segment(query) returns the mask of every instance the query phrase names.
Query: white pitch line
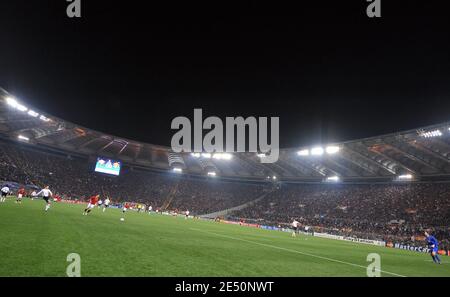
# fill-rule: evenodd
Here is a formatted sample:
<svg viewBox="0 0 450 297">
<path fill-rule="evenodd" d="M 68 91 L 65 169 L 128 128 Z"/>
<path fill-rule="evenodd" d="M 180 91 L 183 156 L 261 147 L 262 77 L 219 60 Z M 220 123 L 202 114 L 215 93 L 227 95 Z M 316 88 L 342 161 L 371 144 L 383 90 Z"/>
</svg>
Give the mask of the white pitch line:
<svg viewBox="0 0 450 297">
<path fill-rule="evenodd" d="M 450 264 L 450 262 L 445 262 L 441 261 L 441 264 Z M 423 260 L 426 262 L 435 262 L 432 260 Z"/>
<path fill-rule="evenodd" d="M 207 231 L 199 229 L 193 228 L 189 228 L 192 230 L 214 235 L 235 240 L 241 241 L 258 245 L 286 251 L 289 252 L 300 254 L 321 259 L 342 264 L 348 265 L 361 268 L 367 269 L 367 267 L 362 265 L 357 264 L 338 260 L 326 257 L 316 255 L 308 253 L 290 249 L 276 246 L 262 243 L 244 239 L 225 235 Z M 378 271 L 388 274 L 400 277 L 406 277 L 406 276 L 391 272 L 375 269 Z"/>
</svg>

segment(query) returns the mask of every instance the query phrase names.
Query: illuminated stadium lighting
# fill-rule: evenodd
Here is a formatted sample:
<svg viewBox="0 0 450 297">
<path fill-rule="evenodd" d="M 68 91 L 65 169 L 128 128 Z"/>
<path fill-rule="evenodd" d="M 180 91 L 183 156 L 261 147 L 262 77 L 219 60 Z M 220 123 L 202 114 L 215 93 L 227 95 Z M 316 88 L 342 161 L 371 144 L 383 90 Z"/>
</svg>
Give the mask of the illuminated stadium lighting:
<svg viewBox="0 0 450 297">
<path fill-rule="evenodd" d="M 7 97 L 6 100 L 7 104 L 16 109 L 23 112 L 25 112 L 29 109 L 27 107 L 17 102 L 17 100 L 12 97 Z"/>
<path fill-rule="evenodd" d="M 20 104 L 17 104 L 16 109 L 20 110 L 19 111 L 25 112 L 29 109 L 28 108 Z"/>
<path fill-rule="evenodd" d="M 337 146 L 329 146 L 327 147 L 326 148 L 326 153 L 329 154 L 334 154 L 338 152 L 339 152 L 340 148 Z"/>
<path fill-rule="evenodd" d="M 228 160 L 232 159 L 232 154 L 228 153 L 223 153 L 222 156 L 223 159 Z"/>
<path fill-rule="evenodd" d="M 15 99 L 11 97 L 7 97 L 6 100 L 7 104 L 15 108 L 17 107 L 18 103 Z"/>
<path fill-rule="evenodd" d="M 210 176 L 216 176 L 216 172 L 212 171 L 210 172 L 208 172 L 207 175 Z"/>
<path fill-rule="evenodd" d="M 409 180 L 413 179 L 413 176 L 410 174 L 403 174 L 405 175 L 400 175 L 396 178 L 399 180 Z"/>
<path fill-rule="evenodd" d="M 28 112 L 28 116 L 29 115 L 33 117 L 35 117 L 39 116 L 39 113 L 36 112 L 32 110 L 29 110 Z"/>
<path fill-rule="evenodd" d="M 42 115 L 38 118 L 41 120 L 45 122 L 51 121 L 50 120 L 50 119 Z"/>
<path fill-rule="evenodd" d="M 18 139 L 20 140 L 29 141 L 29 138 L 22 135 L 18 135 Z"/>
<path fill-rule="evenodd" d="M 191 153 L 191 157 L 192 156 L 196 158 L 201 158 L 199 157 L 210 159 L 208 158 L 213 158 L 219 160 L 230 160 L 232 157 L 233 156 L 229 153 L 213 153 L 215 154 L 207 153 Z"/>
<path fill-rule="evenodd" d="M 312 148 L 311 151 L 311 155 L 317 155 L 315 156 L 323 155 L 324 151 L 325 150 L 321 147 L 314 147 L 316 148 Z"/>
<path fill-rule="evenodd" d="M 230 160 L 232 157 L 233 156 L 229 153 L 215 153 L 213 156 L 214 159 L 223 160 Z"/>
<path fill-rule="evenodd" d="M 326 180 L 326 181 L 331 182 L 337 182 L 339 181 L 339 177 L 337 176 L 329 176 L 331 177 L 327 177 Z"/>
<path fill-rule="evenodd" d="M 297 155 L 302 156 L 309 156 L 310 153 L 308 149 L 304 149 L 299 151 L 298 150 Z"/>
<path fill-rule="evenodd" d="M 20 111 L 24 112 L 28 110 L 28 108 L 23 105 L 19 104 L 16 99 L 15 99 L 11 97 L 7 97 L 6 100 L 7 104 L 14 108 L 18 109 Z"/>
<path fill-rule="evenodd" d="M 442 132 L 438 129 L 436 130 L 424 132 L 421 133 L 421 136 L 426 138 L 442 136 Z"/>
<path fill-rule="evenodd" d="M 180 168 L 173 168 L 173 172 L 178 173 L 182 173 L 183 170 Z"/>
<path fill-rule="evenodd" d="M 272 179 L 275 180 L 278 178 L 276 176 L 272 176 Z"/>
</svg>

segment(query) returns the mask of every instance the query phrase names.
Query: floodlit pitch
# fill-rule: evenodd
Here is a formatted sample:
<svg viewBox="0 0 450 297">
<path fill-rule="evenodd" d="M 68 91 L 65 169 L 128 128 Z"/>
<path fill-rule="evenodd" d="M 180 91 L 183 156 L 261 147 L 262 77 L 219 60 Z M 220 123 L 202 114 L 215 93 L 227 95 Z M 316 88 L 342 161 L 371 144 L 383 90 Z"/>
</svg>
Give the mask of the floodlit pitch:
<svg viewBox="0 0 450 297">
<path fill-rule="evenodd" d="M 82 216 L 84 205 L 54 203 L 48 213 L 43 212 L 44 202 L 40 199 L 32 201 L 27 199 L 21 204 L 16 204 L 12 197 L 0 205 L 0 276 L 66 276 L 67 267 L 72 263 L 68 261 L 68 255 L 80 255 L 80 276 L 360 276 L 367 277 L 368 255 L 373 253 L 381 255 L 381 276 L 450 276 L 450 267 L 448 257 L 442 256 L 443 265 L 437 265 L 431 262 L 428 254 L 312 237 L 303 235 L 293 238 L 287 232 L 271 231 L 207 221 L 180 218 L 155 214 L 151 215 L 130 211 L 125 214 L 125 221 L 120 221 L 122 211 L 110 208 L 106 213 L 95 207 L 89 216 Z"/>
</svg>

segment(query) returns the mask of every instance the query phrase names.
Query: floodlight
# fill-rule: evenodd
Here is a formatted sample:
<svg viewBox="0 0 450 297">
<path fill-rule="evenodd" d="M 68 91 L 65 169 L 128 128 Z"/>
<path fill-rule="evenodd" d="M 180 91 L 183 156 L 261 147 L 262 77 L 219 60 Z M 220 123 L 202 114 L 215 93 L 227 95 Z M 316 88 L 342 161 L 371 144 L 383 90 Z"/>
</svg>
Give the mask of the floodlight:
<svg viewBox="0 0 450 297">
<path fill-rule="evenodd" d="M 22 135 L 18 135 L 18 139 L 20 140 L 29 141 L 29 138 Z"/>
<path fill-rule="evenodd" d="M 43 121 L 46 122 L 50 121 L 51 120 L 43 115 L 42 114 L 39 118 Z"/>
<path fill-rule="evenodd" d="M 25 112 L 29 109 L 28 108 L 20 104 L 17 104 L 16 106 L 16 110 L 17 109 L 20 111 Z"/>
<path fill-rule="evenodd" d="M 339 181 L 339 177 L 337 176 L 329 176 L 331 177 L 327 177 L 326 180 L 327 181 L 331 182 L 335 182 Z"/>
<path fill-rule="evenodd" d="M 298 150 L 297 155 L 302 156 L 309 156 L 310 153 L 308 149 L 304 149 L 299 151 Z"/>
<path fill-rule="evenodd" d="M 436 130 L 424 132 L 421 133 L 421 136 L 426 138 L 442 136 L 442 132 L 438 129 Z"/>
<path fill-rule="evenodd" d="M 327 154 L 334 154 L 338 152 L 339 152 L 340 148 L 341 147 L 335 146 L 327 146 L 326 149 Z"/>
<path fill-rule="evenodd" d="M 230 160 L 232 157 L 232 155 L 228 153 L 214 153 L 212 156 L 212 158 L 220 160 Z M 210 157 L 206 157 L 204 158 L 208 158 Z"/>
<path fill-rule="evenodd" d="M 404 175 L 399 175 L 398 178 L 400 180 L 409 180 L 413 179 L 413 176 L 410 174 L 402 174 Z"/>
<path fill-rule="evenodd" d="M 231 160 L 232 158 L 232 154 L 228 153 L 222 153 L 222 159 L 227 160 Z"/>
<path fill-rule="evenodd" d="M 7 104 L 13 107 L 15 107 L 19 104 L 18 103 L 15 99 L 11 97 L 7 97 L 6 100 Z"/>
<path fill-rule="evenodd" d="M 321 147 L 314 147 L 316 148 L 312 148 L 311 151 L 311 155 L 315 155 L 320 156 L 318 155 L 323 155 L 324 151 L 325 150 Z"/>
<path fill-rule="evenodd" d="M 28 116 L 29 115 L 33 117 L 35 117 L 39 116 L 39 113 L 36 112 L 32 110 L 29 110 L 28 112 Z"/>
</svg>

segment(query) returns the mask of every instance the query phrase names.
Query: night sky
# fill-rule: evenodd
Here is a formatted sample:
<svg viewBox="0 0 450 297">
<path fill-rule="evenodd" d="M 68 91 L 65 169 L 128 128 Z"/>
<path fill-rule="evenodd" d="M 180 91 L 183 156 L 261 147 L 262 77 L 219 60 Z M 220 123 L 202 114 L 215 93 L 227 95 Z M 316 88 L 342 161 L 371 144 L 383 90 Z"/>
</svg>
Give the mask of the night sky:
<svg viewBox="0 0 450 297">
<path fill-rule="evenodd" d="M 203 108 L 205 116 L 280 116 L 280 141 L 282 148 L 348 140 L 435 124 L 450 120 L 450 19 L 441 3 L 432 1 L 396 1 L 399 7 L 392 6 L 392 0 L 382 0 L 382 18 L 370 20 L 365 13 L 367 2 L 363 0 L 305 1 L 250 1 L 102 1 L 82 0 L 82 19 L 69 19 L 65 13 L 67 2 L 63 0 L 42 1 L 2 0 L 0 4 L 0 85 L 23 102 L 54 115 L 87 127 L 120 136 L 161 145 L 169 145 L 174 131 L 170 131 L 171 120 L 177 116 L 193 117 L 193 108 Z"/>
</svg>

